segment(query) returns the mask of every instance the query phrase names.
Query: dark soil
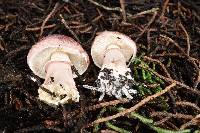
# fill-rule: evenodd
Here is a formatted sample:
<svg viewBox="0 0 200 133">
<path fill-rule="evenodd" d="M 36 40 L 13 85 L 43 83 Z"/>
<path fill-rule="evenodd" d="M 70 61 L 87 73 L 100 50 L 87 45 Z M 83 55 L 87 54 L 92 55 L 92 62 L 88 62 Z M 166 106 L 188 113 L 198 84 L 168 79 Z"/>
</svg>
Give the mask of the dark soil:
<svg viewBox="0 0 200 133">
<path fill-rule="evenodd" d="M 157 76 L 162 79 L 165 84 L 161 85 L 163 89 L 171 83 L 178 82 L 177 86 L 162 96 L 168 105 L 167 109 L 163 109 L 162 103 L 158 99 L 148 103 L 139 108 L 137 112 L 159 123 L 159 127 L 172 130 L 189 129 L 195 130 L 200 128 L 200 117 L 196 115 L 200 114 L 200 21 L 200 1 L 195 2 L 188 0 L 169 0 L 164 1 L 160 0 L 143 0 L 137 1 L 125 0 L 125 3 L 121 3 L 117 0 L 98 0 L 98 5 L 89 0 L 69 0 L 69 2 L 54 0 L 0 0 L 0 101 L 0 132 L 80 132 L 93 132 L 93 127 L 88 127 L 89 124 L 96 120 L 101 108 L 88 108 L 101 102 L 98 101 L 99 95 L 83 88 L 83 84 L 93 85 L 98 75 L 99 69 L 94 64 L 90 55 L 91 63 L 87 71 L 80 77 L 75 80 L 81 96 L 79 103 L 74 103 L 63 106 L 64 107 L 53 108 L 38 100 L 38 94 L 37 90 L 43 80 L 34 75 L 27 65 L 26 57 L 30 48 L 42 37 L 52 34 L 63 34 L 71 37 L 80 42 L 89 55 L 92 42 L 98 32 L 108 30 L 121 32 L 129 36 L 136 42 L 138 49 L 137 56 L 149 64 L 156 63 L 156 68 Z M 148 126 L 135 119 L 129 119 L 126 117 L 121 117 L 112 122 L 119 127 L 135 132 L 153 132 Z M 130 108 L 148 95 L 143 96 L 136 96 L 135 100 L 131 102 L 120 104 L 122 107 Z M 108 132 L 109 127 L 102 123 L 99 130 L 103 130 Z M 106 111 L 103 116 L 115 115 L 116 111 Z M 102 102 L 115 100 L 115 98 L 106 96 Z M 131 125 L 123 124 L 124 121 L 128 121 Z M 121 6 L 125 5 L 125 11 L 121 10 Z M 143 83 L 143 79 L 138 79 L 138 82 Z M 38 79 L 34 82 L 31 78 Z M 142 12 L 144 14 L 137 14 Z"/>
</svg>

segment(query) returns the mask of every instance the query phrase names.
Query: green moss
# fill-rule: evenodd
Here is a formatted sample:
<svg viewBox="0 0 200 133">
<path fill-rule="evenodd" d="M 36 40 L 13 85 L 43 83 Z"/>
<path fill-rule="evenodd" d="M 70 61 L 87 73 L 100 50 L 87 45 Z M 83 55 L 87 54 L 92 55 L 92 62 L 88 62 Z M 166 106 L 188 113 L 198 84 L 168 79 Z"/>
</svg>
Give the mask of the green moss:
<svg viewBox="0 0 200 133">
<path fill-rule="evenodd" d="M 113 129 L 113 130 L 118 132 L 121 133 L 131 133 L 131 131 L 126 130 L 122 128 L 120 128 L 112 124 L 112 123 L 107 121 L 106 123 L 105 123 L 107 127 Z"/>
</svg>

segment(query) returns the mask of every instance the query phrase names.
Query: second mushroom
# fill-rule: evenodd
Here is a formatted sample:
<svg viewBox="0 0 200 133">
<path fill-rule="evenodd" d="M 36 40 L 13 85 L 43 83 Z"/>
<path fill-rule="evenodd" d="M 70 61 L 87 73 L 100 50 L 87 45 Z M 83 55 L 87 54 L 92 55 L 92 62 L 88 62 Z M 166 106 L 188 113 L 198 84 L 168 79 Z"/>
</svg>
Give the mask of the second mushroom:
<svg viewBox="0 0 200 133">
<path fill-rule="evenodd" d="M 101 68 L 98 78 L 95 83 L 97 87 L 92 86 L 84 85 L 84 87 L 89 89 L 98 91 L 102 93 L 99 99 L 100 100 L 102 100 L 105 94 L 112 96 L 114 96 L 118 99 L 122 99 L 124 95 L 129 99 L 130 99 L 134 98 L 130 95 L 132 94 L 136 94 L 138 92 L 136 90 L 132 88 L 133 79 L 131 75 L 131 69 L 127 67 L 126 62 L 132 57 L 134 58 L 136 55 L 136 47 L 135 42 L 125 35 L 118 32 L 107 31 L 103 31 L 105 32 L 100 33 L 95 39 L 92 45 L 91 51 L 91 55 L 93 59 L 95 65 Z"/>
</svg>

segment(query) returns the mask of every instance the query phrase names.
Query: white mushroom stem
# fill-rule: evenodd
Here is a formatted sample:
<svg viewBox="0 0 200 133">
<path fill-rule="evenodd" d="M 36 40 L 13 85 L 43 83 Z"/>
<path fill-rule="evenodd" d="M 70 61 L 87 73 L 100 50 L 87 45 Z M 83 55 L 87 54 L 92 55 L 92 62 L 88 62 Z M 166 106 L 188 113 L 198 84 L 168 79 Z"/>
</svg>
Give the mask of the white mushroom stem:
<svg viewBox="0 0 200 133">
<path fill-rule="evenodd" d="M 121 73 L 123 73 L 126 71 L 123 71 L 127 68 L 126 64 L 126 60 L 124 56 L 120 50 L 120 48 L 116 45 L 110 45 L 107 49 L 107 50 L 104 57 L 103 62 L 102 69 L 107 68 L 117 70 L 117 71 L 121 71 Z"/>
<path fill-rule="evenodd" d="M 67 103 L 70 100 L 77 102 L 79 101 L 79 94 L 76 87 L 73 77 L 71 66 L 71 62 L 67 54 L 62 52 L 56 52 L 51 55 L 51 60 L 48 62 L 47 62 L 45 66 L 46 74 L 45 80 L 41 87 L 40 87 L 38 91 L 39 93 L 39 99 L 49 104 L 56 105 Z"/>
<path fill-rule="evenodd" d="M 115 96 L 118 99 L 122 99 L 124 94 L 126 97 L 126 98 L 130 99 L 134 98 L 130 95 L 132 94 L 136 94 L 137 92 L 136 90 L 132 88 L 134 79 L 132 77 L 130 68 L 128 68 L 126 64 L 126 60 L 123 54 L 120 50 L 120 48 L 116 45 L 110 45 L 107 49 L 103 60 L 103 64 L 100 72 L 96 81 L 97 87 L 90 86 L 86 85 L 84 85 L 84 87 L 92 90 L 96 90 L 102 93 L 102 94 L 99 99 L 100 100 L 102 100 L 105 94 L 107 94 L 111 96 Z"/>
</svg>

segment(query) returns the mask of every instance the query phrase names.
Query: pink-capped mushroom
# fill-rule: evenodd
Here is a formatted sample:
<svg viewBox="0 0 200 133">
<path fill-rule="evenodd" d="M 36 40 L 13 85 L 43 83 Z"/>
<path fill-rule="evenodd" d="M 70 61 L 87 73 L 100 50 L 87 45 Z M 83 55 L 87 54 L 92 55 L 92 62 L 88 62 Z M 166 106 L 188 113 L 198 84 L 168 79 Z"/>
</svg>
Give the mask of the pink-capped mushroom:
<svg viewBox="0 0 200 133">
<path fill-rule="evenodd" d="M 39 87 L 38 91 L 39 95 L 39 99 L 50 105 L 54 106 L 56 105 L 68 103 L 70 101 L 79 102 L 79 93 L 76 86 L 74 79 L 76 75 L 72 70 L 72 65 L 81 76 L 86 70 L 89 64 L 89 58 L 87 54 L 81 46 L 81 45 L 71 38 L 63 35 L 50 35 L 45 37 L 35 44 L 30 50 L 27 57 L 27 62 L 29 66 L 33 73 L 41 78 L 45 79 L 44 83 Z"/>
<path fill-rule="evenodd" d="M 132 56 L 133 58 L 136 56 L 136 52 L 137 50 L 135 42 L 132 40 L 127 36 L 123 34 L 118 32 L 108 31 L 104 31 L 99 34 L 95 39 L 92 45 L 91 52 L 92 58 L 94 62 L 94 64 L 100 68 L 101 68 L 98 78 L 95 83 L 96 83 L 97 87 L 90 86 L 86 85 L 84 85 L 84 87 L 89 89 L 98 91 L 102 93 L 99 99 L 100 100 L 102 100 L 105 94 L 107 94 L 111 96 L 115 96 L 118 99 L 122 99 L 124 94 L 128 99 L 130 99 L 134 98 L 130 95 L 132 94 L 136 94 L 137 92 L 136 90 L 132 88 L 132 84 L 134 80 L 131 75 L 131 69 L 127 67 L 126 62 L 128 62 Z"/>
</svg>

